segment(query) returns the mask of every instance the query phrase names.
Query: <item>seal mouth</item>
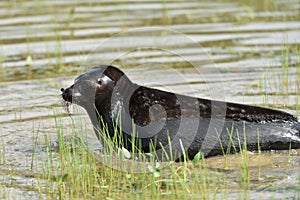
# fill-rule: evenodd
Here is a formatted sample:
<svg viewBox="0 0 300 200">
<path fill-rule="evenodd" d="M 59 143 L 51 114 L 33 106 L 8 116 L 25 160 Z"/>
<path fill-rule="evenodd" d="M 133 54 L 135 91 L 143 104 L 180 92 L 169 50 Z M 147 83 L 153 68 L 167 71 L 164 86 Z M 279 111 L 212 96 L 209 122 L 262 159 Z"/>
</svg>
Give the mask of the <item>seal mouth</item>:
<svg viewBox="0 0 300 200">
<path fill-rule="evenodd" d="M 61 88 L 62 95 L 61 93 L 63 99 L 68 102 L 72 103 L 72 90 L 73 84 L 71 87 L 65 89 L 63 88 Z"/>
</svg>

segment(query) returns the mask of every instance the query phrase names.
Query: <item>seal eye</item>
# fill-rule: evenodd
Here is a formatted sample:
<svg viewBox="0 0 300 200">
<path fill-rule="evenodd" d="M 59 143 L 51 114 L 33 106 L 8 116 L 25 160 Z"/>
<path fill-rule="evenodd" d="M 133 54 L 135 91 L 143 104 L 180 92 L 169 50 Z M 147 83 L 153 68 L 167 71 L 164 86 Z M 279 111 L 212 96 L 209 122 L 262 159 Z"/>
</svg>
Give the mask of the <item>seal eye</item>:
<svg viewBox="0 0 300 200">
<path fill-rule="evenodd" d="M 103 84 L 103 80 L 100 78 L 98 79 L 97 80 L 98 84 L 102 85 Z"/>
</svg>

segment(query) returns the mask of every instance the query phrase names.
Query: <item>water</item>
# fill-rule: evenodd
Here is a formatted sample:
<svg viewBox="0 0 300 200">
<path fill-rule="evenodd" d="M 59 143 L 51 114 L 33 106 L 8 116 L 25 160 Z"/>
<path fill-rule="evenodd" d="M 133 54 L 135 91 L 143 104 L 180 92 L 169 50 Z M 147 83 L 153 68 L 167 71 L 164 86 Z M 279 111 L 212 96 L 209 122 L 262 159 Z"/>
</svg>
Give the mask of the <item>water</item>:
<svg viewBox="0 0 300 200">
<path fill-rule="evenodd" d="M 76 76 L 96 64 L 114 64 L 124 70 L 134 82 L 178 93 L 202 97 L 277 108 L 298 116 L 299 112 L 299 79 L 300 75 L 299 60 L 300 29 L 299 10 L 300 5 L 298 1 L 241 1 L 225 0 L 213 3 L 209 1 L 176 2 L 160 1 L 132 3 L 113 3 L 109 1 L 92 2 L 70 1 L 44 1 L 0 2 L 0 127 L 1 139 L 5 147 L 5 166 L 2 156 L 0 173 L 2 178 L 1 185 L 5 185 L 2 196 L 12 198 L 20 196 L 38 198 L 35 194 L 35 185 L 37 179 L 26 176 L 32 157 L 32 152 L 36 152 L 35 163 L 42 160 L 45 153 L 42 148 L 36 148 L 35 142 L 43 146 L 45 134 L 50 141 L 56 139 L 55 112 L 65 112 L 60 95 L 60 88 L 69 86 Z M 262 173 L 267 183 L 274 182 L 274 187 L 268 186 L 262 189 L 260 184 L 253 184 L 252 198 L 273 195 L 279 198 L 293 198 L 293 193 L 289 188 L 299 189 L 299 150 L 296 155 L 291 156 L 293 162 L 287 162 L 287 152 L 263 153 L 259 159 L 252 155 L 251 173 L 254 174 L 262 159 L 271 161 L 262 166 Z M 207 159 L 215 167 L 222 167 L 223 157 Z M 66 113 L 63 120 L 67 131 L 72 121 Z M 86 120 L 87 128 L 91 133 L 89 137 L 94 138 L 88 119 L 83 115 Z M 237 174 L 233 172 L 228 179 L 234 182 Z M 25 63 L 28 56 L 32 57 L 32 64 Z M 8 172 L 12 169 L 16 172 L 13 177 Z M 235 189 L 228 196 L 236 197 Z M 238 162 L 231 165 L 234 170 Z M 236 160 L 234 154 L 231 160 Z"/>
</svg>

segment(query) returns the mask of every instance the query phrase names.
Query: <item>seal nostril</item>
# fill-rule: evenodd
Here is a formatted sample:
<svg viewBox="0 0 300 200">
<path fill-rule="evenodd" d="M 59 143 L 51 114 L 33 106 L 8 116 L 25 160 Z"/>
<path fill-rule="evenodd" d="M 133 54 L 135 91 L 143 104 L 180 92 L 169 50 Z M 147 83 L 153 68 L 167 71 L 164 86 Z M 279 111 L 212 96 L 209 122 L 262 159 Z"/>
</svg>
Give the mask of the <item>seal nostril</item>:
<svg viewBox="0 0 300 200">
<path fill-rule="evenodd" d="M 72 90 L 69 88 L 63 89 L 65 88 L 61 88 L 62 95 L 61 93 L 61 95 L 64 100 L 68 102 L 71 102 L 72 104 Z"/>
</svg>

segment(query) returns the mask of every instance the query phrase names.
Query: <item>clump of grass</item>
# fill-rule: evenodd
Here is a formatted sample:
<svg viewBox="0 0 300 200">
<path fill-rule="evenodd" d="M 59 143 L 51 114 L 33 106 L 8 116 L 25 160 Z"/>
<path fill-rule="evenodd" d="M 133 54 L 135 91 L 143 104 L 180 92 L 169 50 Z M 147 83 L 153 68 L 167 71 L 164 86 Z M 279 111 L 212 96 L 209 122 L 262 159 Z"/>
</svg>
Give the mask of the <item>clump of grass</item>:
<svg viewBox="0 0 300 200">
<path fill-rule="evenodd" d="M 134 199 L 139 198 L 146 199 L 150 198 L 161 199 L 216 199 L 221 197 L 228 198 L 228 192 L 238 190 L 237 195 L 244 199 L 249 199 L 249 193 L 251 184 L 246 143 L 246 130 L 240 134 L 234 129 L 228 130 L 229 146 L 224 147 L 223 151 L 229 160 L 229 152 L 235 151 L 241 157 L 240 168 L 235 171 L 234 180 L 226 178 L 230 171 L 230 165 L 224 170 L 210 168 L 206 161 L 208 161 L 200 152 L 195 156 L 193 160 L 189 160 L 185 154 L 181 162 L 159 162 L 154 159 L 147 159 L 135 160 L 136 154 L 110 145 L 106 150 L 101 152 L 95 151 L 83 140 L 87 140 L 84 131 L 84 126 L 82 120 L 72 120 L 72 125 L 67 128 L 64 124 L 64 119 L 59 113 L 55 113 L 56 127 L 58 142 L 57 152 L 53 151 L 53 147 L 50 139 L 45 132 L 43 138 L 45 145 L 44 152 L 46 156 L 43 159 L 41 170 L 31 161 L 30 170 L 38 179 L 39 183 L 37 190 L 40 198 L 59 199 L 91 199 L 95 198 L 100 199 Z M 36 133 L 32 141 L 36 146 L 38 136 Z M 40 155 L 34 151 L 32 157 L 39 158 Z M 233 141 L 233 136 L 238 138 L 238 146 Z M 237 186 L 232 187 L 232 181 L 238 183 Z M 108 142 L 113 142 L 113 138 L 107 138 Z M 37 133 L 41 132 L 38 128 Z M 37 170 L 42 173 L 36 173 Z M 82 140 L 78 139 L 80 136 Z"/>
<path fill-rule="evenodd" d="M 259 94 L 262 94 L 264 98 L 263 101 L 264 106 L 268 107 L 272 107 L 276 106 L 280 108 L 288 108 L 296 111 L 295 113 L 298 117 L 299 105 L 299 86 L 300 68 L 300 64 L 299 57 L 300 59 L 299 49 L 299 45 L 290 45 L 285 42 L 288 38 L 285 38 L 281 51 L 281 54 L 279 60 L 281 64 L 280 69 L 282 73 L 277 73 L 272 63 L 268 66 L 258 82 L 257 86 Z M 291 102 L 289 96 L 292 96 L 293 94 L 295 101 Z M 274 62 L 277 63 L 278 59 Z M 270 102 L 271 99 L 274 102 Z M 295 71 L 295 73 L 291 72 Z"/>
<path fill-rule="evenodd" d="M 2 165 L 6 165 L 6 152 L 4 138 L 2 136 L 2 132 L 0 128 L 1 136 L 1 140 L 2 148 L 0 150 L 0 164 Z"/>
<path fill-rule="evenodd" d="M 232 124 L 232 126 L 231 130 L 227 129 L 227 131 L 229 138 L 228 144 L 226 149 L 225 149 L 224 150 L 223 144 L 220 137 L 219 133 L 216 133 L 218 137 L 218 139 L 222 152 L 224 159 L 224 169 L 228 169 L 228 160 L 227 158 L 230 153 L 231 153 L 233 147 L 234 153 L 237 153 L 237 150 L 234 143 L 232 138 L 234 131 L 234 124 Z M 226 150 L 226 152 L 224 151 Z"/>
<path fill-rule="evenodd" d="M 4 53 L 3 55 L 2 40 L 0 36 L 0 73 L 3 75 L 0 77 L 0 81 L 2 81 L 6 79 L 6 74 L 7 72 L 6 67 L 5 69 L 2 65 L 5 60 Z"/>
<path fill-rule="evenodd" d="M 67 198 L 99 198 L 103 199 L 108 198 L 114 199 L 125 198 L 133 199 L 140 198 L 148 198 L 165 199 L 174 198 L 189 199 L 192 197 L 203 199 L 210 199 L 215 196 L 219 189 L 224 189 L 218 176 L 212 174 L 206 165 L 205 160 L 199 152 L 192 162 L 185 155 L 182 163 L 170 162 L 158 162 L 154 160 L 142 160 L 142 162 L 135 161 L 131 156 L 120 157 L 121 153 L 114 148 L 110 147 L 100 155 L 94 152 L 83 143 L 77 143 L 66 144 L 66 135 L 70 134 L 72 139 L 80 135 L 77 131 L 81 129 L 75 128 L 75 122 L 69 134 L 65 133 L 63 123 L 63 119 L 56 113 L 56 122 L 59 147 L 58 149 L 59 162 L 55 162 L 54 153 L 51 149 L 51 144 L 47 135 L 44 136 L 47 158 L 44 163 L 43 170 L 43 176 L 46 181 L 45 189 L 41 185 L 40 189 L 41 193 L 45 193 L 47 197 L 64 199 Z M 112 164 L 119 164 L 128 167 L 118 168 Z M 136 173 L 138 166 L 141 170 Z M 121 171 L 116 169 L 126 169 Z"/>
<path fill-rule="evenodd" d="M 125 150 L 115 148 L 109 145 L 107 151 L 95 152 L 84 142 L 78 140 L 78 136 L 85 140 L 84 129 L 81 120 L 73 120 L 70 128 L 66 129 L 64 123 L 64 119 L 59 113 L 55 113 L 56 127 L 59 145 L 57 153 L 53 151 L 53 147 L 46 133 L 44 134 L 45 152 L 46 156 L 42 166 L 42 174 L 38 174 L 40 183 L 38 187 L 38 192 L 41 198 L 46 197 L 50 199 L 58 198 L 61 199 L 72 199 L 76 198 L 87 199 L 95 198 L 104 199 L 115 199 L 124 198 L 133 199 L 140 198 L 145 199 L 149 198 L 164 199 L 189 199 L 193 198 L 202 199 L 218 199 L 220 194 L 225 198 L 229 191 L 233 190 L 231 184 L 232 179 L 226 180 L 226 173 L 219 172 L 208 167 L 206 158 L 199 152 L 191 162 L 185 154 L 181 163 L 171 162 L 159 162 L 149 159 L 138 161 L 134 159 L 136 154 Z M 229 140 L 228 144 L 223 151 L 227 160 L 232 150 L 240 155 L 241 159 L 241 165 L 236 181 L 243 194 L 237 193 L 244 199 L 249 199 L 250 185 L 251 187 L 246 141 L 246 130 L 244 129 L 241 135 L 236 130 L 232 129 L 228 131 Z M 30 170 L 34 173 L 37 168 L 33 166 L 35 162 L 31 162 Z M 238 139 L 238 146 L 232 141 L 235 134 Z M 37 135 L 34 135 L 32 143 L 37 144 Z M 107 138 L 112 145 L 114 141 L 113 138 Z M 37 157 L 36 152 L 32 152 L 32 157 Z M 231 169 L 228 165 L 225 169 Z M 138 153 L 137 149 L 133 149 Z M 242 139 L 239 138 L 243 135 Z"/>
<path fill-rule="evenodd" d="M 243 158 L 242 172 L 242 179 L 243 185 L 245 189 L 245 191 L 249 191 L 248 190 L 250 186 L 250 173 L 248 165 L 247 156 L 247 151 L 246 130 L 244 125 L 244 131 L 243 129 L 244 138 L 243 145 L 242 149 L 240 146 L 241 152 L 241 154 Z M 240 145 L 240 140 L 239 143 Z"/>
<path fill-rule="evenodd" d="M 281 52 L 282 56 L 281 55 L 282 63 L 282 89 L 283 93 L 284 91 L 288 92 L 289 78 L 288 72 L 289 72 L 290 59 L 289 52 L 290 51 L 287 45 L 284 45 L 282 48 Z"/>
<path fill-rule="evenodd" d="M 55 65 L 57 69 L 59 69 L 63 67 L 64 66 L 63 62 L 64 64 L 63 57 L 62 41 L 62 38 L 60 34 L 61 33 L 56 32 L 56 37 L 57 37 L 56 41 L 55 54 L 56 61 L 56 65 Z"/>
</svg>

